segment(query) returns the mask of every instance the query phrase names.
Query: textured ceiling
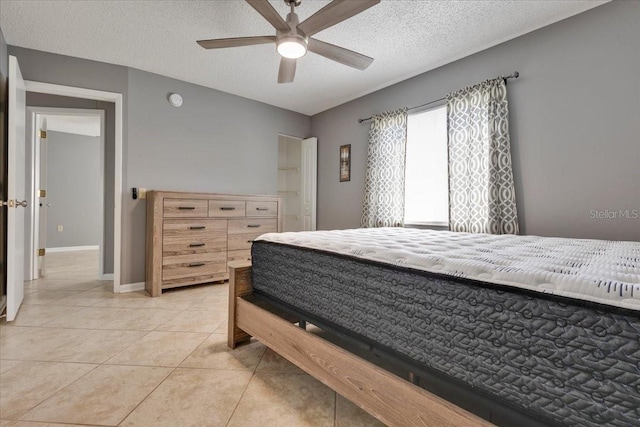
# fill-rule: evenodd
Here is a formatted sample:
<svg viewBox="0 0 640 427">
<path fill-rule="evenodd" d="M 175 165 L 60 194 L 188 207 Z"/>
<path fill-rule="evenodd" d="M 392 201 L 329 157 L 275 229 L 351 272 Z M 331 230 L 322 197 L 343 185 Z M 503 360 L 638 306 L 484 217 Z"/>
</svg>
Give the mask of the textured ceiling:
<svg viewBox="0 0 640 427">
<path fill-rule="evenodd" d="M 46 1 L 0 0 L 0 24 L 8 44 L 126 66 L 164 75 L 311 115 L 547 25 L 605 3 L 601 1 L 504 1 L 461 1 L 387 0 L 350 19 L 317 34 L 315 38 L 351 49 L 376 59 L 366 71 L 355 70 L 311 53 L 299 60 L 295 80 L 292 84 L 276 84 L 279 60 L 274 44 L 206 51 L 194 42 L 199 39 L 265 35 L 275 35 L 275 30 L 243 0 L 178 1 L 100 0 Z M 304 0 L 296 10 L 302 21 L 330 1 L 325 0 Z M 272 5 L 284 16 L 288 9 L 282 0 L 271 0 Z"/>
</svg>

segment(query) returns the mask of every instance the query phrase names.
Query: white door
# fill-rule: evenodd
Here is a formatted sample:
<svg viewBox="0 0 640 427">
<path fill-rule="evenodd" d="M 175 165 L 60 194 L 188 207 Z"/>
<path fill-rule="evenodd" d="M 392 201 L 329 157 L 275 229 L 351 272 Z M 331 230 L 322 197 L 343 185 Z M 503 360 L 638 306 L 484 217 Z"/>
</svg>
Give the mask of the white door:
<svg viewBox="0 0 640 427">
<path fill-rule="evenodd" d="M 7 314 L 7 321 L 14 320 L 24 297 L 24 222 L 27 202 L 25 198 L 25 143 L 26 91 L 24 82 L 15 56 L 9 56 L 8 91 L 8 145 L 7 172 L 8 176 L 7 185 Z"/>
<path fill-rule="evenodd" d="M 313 137 L 302 140 L 301 161 L 301 167 L 300 171 L 301 177 L 301 189 L 300 193 L 301 203 L 302 231 L 316 231 L 316 209 L 317 187 L 317 138 Z"/>
</svg>

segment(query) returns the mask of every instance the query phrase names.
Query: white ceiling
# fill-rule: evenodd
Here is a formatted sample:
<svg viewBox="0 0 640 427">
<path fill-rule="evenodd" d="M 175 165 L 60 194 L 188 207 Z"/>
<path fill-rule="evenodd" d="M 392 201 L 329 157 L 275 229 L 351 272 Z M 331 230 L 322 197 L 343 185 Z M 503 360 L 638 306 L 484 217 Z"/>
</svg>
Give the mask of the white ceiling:
<svg viewBox="0 0 640 427">
<path fill-rule="evenodd" d="M 100 136 L 101 121 L 99 116 L 82 115 L 84 116 L 63 115 L 47 114 L 43 116 L 47 119 L 46 126 L 47 130 L 88 136 Z"/>
<path fill-rule="evenodd" d="M 376 58 L 366 71 L 355 70 L 311 53 L 299 60 L 295 81 L 289 84 L 276 84 L 279 60 L 274 44 L 206 51 L 194 42 L 199 39 L 268 35 L 274 35 L 275 31 L 259 14 L 242 0 L 149 1 L 131 0 L 38 1 L 0 0 L 0 24 L 8 44 L 132 67 L 190 82 L 311 115 L 356 98 L 602 4 L 607 1 L 552 1 L 530 0 L 466 1 L 386 0 L 358 15 L 319 33 L 314 37 Z M 297 11 L 301 21 L 329 2 L 325 0 L 304 0 Z M 271 0 L 272 5 L 284 16 L 289 11 L 283 0 Z"/>
</svg>

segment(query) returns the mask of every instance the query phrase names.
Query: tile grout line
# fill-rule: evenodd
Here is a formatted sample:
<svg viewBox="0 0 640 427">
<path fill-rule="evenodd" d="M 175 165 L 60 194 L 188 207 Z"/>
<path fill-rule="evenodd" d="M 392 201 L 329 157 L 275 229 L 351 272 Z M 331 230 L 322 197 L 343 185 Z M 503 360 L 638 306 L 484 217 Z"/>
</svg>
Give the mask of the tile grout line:
<svg viewBox="0 0 640 427">
<path fill-rule="evenodd" d="M 149 396 L 157 389 L 178 369 L 176 365 L 155 387 L 136 404 L 134 408 L 125 415 L 115 426 L 119 425 L 131 415 L 142 403 L 146 401 Z M 126 347 L 116 354 L 109 358 L 100 365 L 102 366 L 138 366 L 136 365 L 107 365 L 107 362 L 115 357 L 136 343 L 132 343 L 132 344 Z M 141 339 L 147 336 L 155 330 L 149 330 Z M 154 367 L 159 367 L 157 366 L 151 366 Z"/>
<path fill-rule="evenodd" d="M 211 334 L 209 334 L 197 345 L 191 353 L 187 356 L 169 372 L 165 378 L 156 385 L 144 398 L 140 400 L 137 405 L 120 420 L 117 425 L 119 425 L 124 421 L 148 399 L 172 374 L 177 371 L 177 370 L 184 361 L 193 354 L 196 350 Z M 160 366 L 134 365 L 118 365 L 112 364 L 111 366 L 134 366 L 157 367 L 162 367 Z M 105 366 L 109 360 L 126 350 L 126 348 L 120 352 L 113 356 L 103 363 Z M 170 331 L 161 331 L 151 330 L 145 337 L 153 332 L 172 332 Z M 169 319 L 165 324 L 170 321 Z M 131 346 L 127 346 L 128 349 Z M 134 343 L 130 345 L 134 345 Z"/>
<path fill-rule="evenodd" d="M 268 347 L 267 347 L 260 358 L 260 359 L 253 369 L 252 374 L 242 392 L 236 403 L 230 416 L 225 425 L 227 427 L 233 418 L 239 405 L 247 390 L 249 385 L 256 375 L 258 367 L 264 358 L 267 352 Z"/>
<path fill-rule="evenodd" d="M 36 404 L 32 406 L 18 417 L 16 421 L 33 422 L 41 422 L 43 421 L 38 421 L 24 420 L 22 419 L 25 415 L 50 398 L 66 389 L 95 370 L 102 365 L 98 364 L 94 364 L 95 366 L 84 374 L 79 377 L 59 390 L 55 391 L 45 398 L 44 398 Z M 44 423 L 57 423 L 54 421 L 44 421 Z M 62 362 L 48 362 L 51 363 L 64 363 Z M 73 363 L 72 361 L 67 363 Z"/>
<path fill-rule="evenodd" d="M 334 427 L 337 427 L 337 402 L 338 400 L 337 395 L 337 391 L 336 393 L 334 389 L 333 391 L 334 395 Z"/>
<path fill-rule="evenodd" d="M 178 363 L 175 369 L 176 369 L 180 368 L 183 363 L 204 343 L 211 335 L 211 333 L 210 333 L 200 341 L 200 343 L 196 345 L 192 351 Z M 153 331 L 156 332 L 167 332 L 172 333 L 170 332 L 181 333 L 194 333 L 192 332 L 186 332 L 178 331 L 180 332 L 170 331 Z"/>
<path fill-rule="evenodd" d="M 107 362 L 123 352 L 130 347 L 136 344 L 146 337 L 147 336 L 154 331 L 147 331 L 147 333 L 139 338 L 140 339 L 134 342 L 133 342 L 111 356 L 107 358 L 104 362 L 101 363 L 101 366 L 107 364 Z M 118 366 L 122 366 L 124 365 L 120 365 Z M 111 364 L 114 365 L 116 364 Z"/>
<path fill-rule="evenodd" d="M 174 367 L 149 393 L 136 404 L 134 408 L 125 415 L 115 426 L 119 426 L 125 420 L 144 402 L 148 399 L 150 395 L 158 389 L 172 374 L 176 371 L 178 367 Z M 130 365 L 108 365 L 111 366 L 132 366 Z"/>
</svg>

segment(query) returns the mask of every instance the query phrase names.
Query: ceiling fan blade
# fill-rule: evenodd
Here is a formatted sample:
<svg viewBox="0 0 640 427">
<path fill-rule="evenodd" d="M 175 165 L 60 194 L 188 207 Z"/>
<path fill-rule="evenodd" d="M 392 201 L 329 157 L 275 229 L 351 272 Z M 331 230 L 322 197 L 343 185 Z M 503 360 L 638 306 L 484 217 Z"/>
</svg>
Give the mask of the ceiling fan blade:
<svg viewBox="0 0 640 427">
<path fill-rule="evenodd" d="M 254 37 L 246 37 L 228 38 L 204 40 L 198 40 L 197 43 L 205 49 L 213 49 L 234 47 L 254 45 L 270 43 L 275 43 L 277 37 L 273 36 L 258 36 Z"/>
<path fill-rule="evenodd" d="M 308 44 L 308 50 L 312 52 L 332 60 L 357 69 L 362 70 L 366 69 L 373 61 L 373 58 L 367 56 L 347 49 L 312 38 L 310 38 Z"/>
<path fill-rule="evenodd" d="M 334 0 L 301 23 L 297 27 L 309 37 L 323 30 L 347 19 L 379 3 L 381 0 Z"/>
<path fill-rule="evenodd" d="M 251 6 L 267 20 L 276 30 L 289 32 L 290 28 L 289 26 L 285 21 L 269 2 L 268 0 L 245 0 Z"/>
<path fill-rule="evenodd" d="M 296 59 L 283 58 L 281 58 L 278 76 L 278 83 L 288 83 L 293 82 L 295 74 L 296 68 Z"/>
</svg>

